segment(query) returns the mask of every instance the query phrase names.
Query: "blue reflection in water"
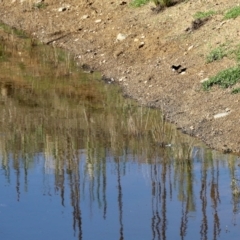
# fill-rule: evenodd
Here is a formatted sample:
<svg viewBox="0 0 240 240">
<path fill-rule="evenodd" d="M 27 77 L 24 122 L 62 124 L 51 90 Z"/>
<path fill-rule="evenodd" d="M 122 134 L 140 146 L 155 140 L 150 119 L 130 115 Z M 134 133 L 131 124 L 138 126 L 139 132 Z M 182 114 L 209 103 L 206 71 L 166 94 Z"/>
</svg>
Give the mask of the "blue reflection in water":
<svg viewBox="0 0 240 240">
<path fill-rule="evenodd" d="M 129 153 L 121 157 L 112 157 L 110 150 L 107 157 L 94 166 L 88 163 L 86 151 L 80 150 L 76 159 L 77 169 L 63 169 L 58 173 L 56 160 L 44 154 L 36 154 L 31 168 L 24 168 L 24 159 L 18 159 L 19 166 L 16 166 L 16 161 L 10 156 L 7 166 L 3 164 L 4 160 L 1 155 L 2 165 L 0 179 L 1 187 L 0 214 L 1 219 L 0 234 L 5 240 L 20 239 L 168 239 L 227 239 L 230 235 L 232 239 L 237 239 L 239 230 L 237 224 L 239 223 L 238 202 L 234 202 L 230 185 L 231 179 L 231 173 L 229 169 L 227 155 L 217 155 L 223 159 L 216 159 L 209 162 L 204 160 L 204 149 L 196 148 L 194 159 L 183 163 L 178 163 L 174 160 L 157 158 L 150 164 L 137 161 L 136 157 Z M 96 175 L 97 168 L 103 168 L 100 174 Z"/>
</svg>

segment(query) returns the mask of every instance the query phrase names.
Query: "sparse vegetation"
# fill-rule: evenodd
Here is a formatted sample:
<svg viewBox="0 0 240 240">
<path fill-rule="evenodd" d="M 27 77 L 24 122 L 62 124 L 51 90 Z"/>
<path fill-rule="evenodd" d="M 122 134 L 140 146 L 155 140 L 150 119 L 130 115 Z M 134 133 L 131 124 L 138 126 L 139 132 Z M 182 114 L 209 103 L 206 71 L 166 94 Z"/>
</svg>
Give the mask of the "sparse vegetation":
<svg viewBox="0 0 240 240">
<path fill-rule="evenodd" d="M 226 57 L 226 52 L 224 48 L 221 46 L 219 47 L 214 49 L 207 55 L 206 59 L 207 63 L 212 63 L 210 62 L 216 61 L 222 59 L 225 55 Z"/>
<path fill-rule="evenodd" d="M 234 51 L 236 58 L 237 61 L 240 62 L 240 45 L 238 45 L 236 49 Z"/>
<path fill-rule="evenodd" d="M 234 85 L 235 84 L 240 81 L 240 66 L 236 66 L 238 67 L 233 67 L 222 71 L 217 74 L 217 75 L 210 78 L 206 81 L 202 83 L 204 91 L 209 89 L 214 85 L 218 85 L 222 87 L 223 88 L 227 88 Z"/>
<path fill-rule="evenodd" d="M 207 18 L 217 13 L 215 12 L 217 11 L 209 10 L 211 11 L 203 12 L 199 12 L 195 13 L 193 17 L 196 19 L 202 19 Z"/>
<path fill-rule="evenodd" d="M 47 7 L 49 5 L 43 2 L 38 2 L 40 3 L 35 3 L 33 6 L 33 8 L 42 9 Z"/>
<path fill-rule="evenodd" d="M 234 18 L 234 19 L 238 17 L 239 15 L 240 17 L 240 6 L 235 6 L 237 7 L 234 7 L 227 11 L 224 16 L 225 19 L 229 19 Z"/>
<path fill-rule="evenodd" d="M 144 5 L 150 2 L 151 1 L 157 6 L 155 7 L 167 7 L 172 5 L 172 0 L 137 0 L 133 0 L 130 4 L 135 7 L 139 7 Z"/>
<path fill-rule="evenodd" d="M 167 7 L 171 5 L 172 4 L 172 0 L 152 0 L 157 7 L 160 6 Z"/>
<path fill-rule="evenodd" d="M 240 88 L 236 88 L 232 90 L 231 93 L 234 94 L 240 93 Z"/>
<path fill-rule="evenodd" d="M 149 2 L 151 1 L 149 0 L 135 0 L 131 1 L 130 5 L 135 7 L 139 7 L 144 5 L 148 3 Z"/>
<path fill-rule="evenodd" d="M 10 34 L 13 34 L 18 36 L 18 37 L 27 39 L 28 37 L 28 36 L 25 31 L 21 30 L 22 29 L 17 29 L 14 27 L 9 26 L 4 24 L 1 22 L 0 23 L 0 28 L 4 30 L 6 32 Z"/>
</svg>

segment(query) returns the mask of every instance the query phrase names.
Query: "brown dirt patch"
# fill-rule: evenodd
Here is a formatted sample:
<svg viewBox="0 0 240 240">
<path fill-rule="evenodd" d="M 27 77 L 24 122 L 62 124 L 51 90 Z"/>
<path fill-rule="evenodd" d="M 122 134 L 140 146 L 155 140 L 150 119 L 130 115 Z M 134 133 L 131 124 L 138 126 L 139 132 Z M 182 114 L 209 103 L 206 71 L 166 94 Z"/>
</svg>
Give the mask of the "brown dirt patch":
<svg viewBox="0 0 240 240">
<path fill-rule="evenodd" d="M 168 120 L 174 123 L 184 132 L 197 137 L 205 142 L 212 148 L 240 153 L 240 127 L 239 108 L 240 94 L 231 95 L 231 89 L 222 89 L 215 86 L 209 93 L 202 90 L 200 81 L 215 74 L 221 70 L 237 65 L 233 58 L 226 57 L 221 60 L 206 64 L 206 56 L 212 48 L 225 44 L 230 48 L 240 43 L 240 17 L 228 20 L 223 20 L 223 13 L 228 9 L 237 5 L 239 1 L 225 1 L 217 2 L 213 0 L 205 1 L 191 1 L 182 2 L 157 14 L 150 10 L 153 5 L 149 4 L 141 8 L 135 9 L 129 6 L 129 1 L 90 0 L 82 1 L 77 0 L 65 1 L 64 5 L 55 0 L 45 0 L 46 8 L 33 8 L 35 0 L 1 0 L 0 19 L 7 24 L 26 31 L 36 38 L 47 44 L 52 44 L 70 50 L 80 65 L 87 64 L 100 71 L 107 77 L 111 77 L 122 86 L 125 94 L 137 100 L 140 104 L 160 108 Z M 211 10 L 218 12 L 197 29 L 192 29 L 193 15 L 199 11 L 205 12 Z M 180 65 L 187 70 L 183 75 L 171 70 L 172 65 Z M 215 119 L 214 115 L 224 112 L 231 112 L 228 116 Z M 117 40 L 118 33 L 127 37 L 123 40 Z"/>
</svg>

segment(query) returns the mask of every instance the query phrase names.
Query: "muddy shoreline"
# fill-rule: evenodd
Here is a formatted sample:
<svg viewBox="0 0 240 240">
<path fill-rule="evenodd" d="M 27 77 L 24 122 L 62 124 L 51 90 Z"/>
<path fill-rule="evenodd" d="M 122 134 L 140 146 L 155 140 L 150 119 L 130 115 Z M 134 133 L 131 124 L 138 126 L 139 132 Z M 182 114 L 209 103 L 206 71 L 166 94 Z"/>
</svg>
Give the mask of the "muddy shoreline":
<svg viewBox="0 0 240 240">
<path fill-rule="evenodd" d="M 191 24 L 192 20 L 191 16 L 197 11 L 204 10 L 209 8 L 218 11 L 233 6 L 238 1 L 219 5 L 210 0 L 207 4 L 193 2 L 181 3 L 164 11 L 159 14 L 155 14 L 150 11 L 151 4 L 138 9 L 129 8 L 129 0 L 124 5 L 122 1 L 111 2 L 107 1 L 95 1 L 80 3 L 76 0 L 63 4 L 53 0 L 44 1 L 45 7 L 37 8 L 33 1 L 10 1 L 3 0 L 0 12 L 0 19 L 3 23 L 25 31 L 33 37 L 44 43 L 63 48 L 70 51 L 80 66 L 87 65 L 93 69 L 101 72 L 104 76 L 122 87 L 124 94 L 136 100 L 143 105 L 158 108 L 163 112 L 167 120 L 173 123 L 185 133 L 201 139 L 210 147 L 227 153 L 232 152 L 240 155 L 240 141 L 239 137 L 240 129 L 239 106 L 240 94 L 231 94 L 229 89 L 224 89 L 216 87 L 207 92 L 202 90 L 201 81 L 215 74 L 223 69 L 236 65 L 235 59 L 227 57 L 207 65 L 205 57 L 211 47 L 226 43 L 226 37 L 231 43 L 229 48 L 240 42 L 240 34 L 236 27 L 240 25 L 240 18 L 235 19 L 224 22 L 221 13 L 217 14 L 199 29 L 190 33 L 185 31 Z M 180 66 L 184 71 L 173 71 L 172 66 Z M 229 113 L 224 117 L 216 118 L 217 114 L 225 113 Z"/>
</svg>

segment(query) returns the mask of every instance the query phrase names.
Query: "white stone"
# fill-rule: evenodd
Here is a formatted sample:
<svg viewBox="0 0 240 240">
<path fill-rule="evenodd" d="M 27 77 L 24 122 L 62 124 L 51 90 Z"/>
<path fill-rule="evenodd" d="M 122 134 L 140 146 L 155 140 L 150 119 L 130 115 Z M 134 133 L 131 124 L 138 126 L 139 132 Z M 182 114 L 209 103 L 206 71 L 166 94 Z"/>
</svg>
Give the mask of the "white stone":
<svg viewBox="0 0 240 240">
<path fill-rule="evenodd" d="M 62 11 L 68 10 L 64 7 L 62 7 L 58 8 L 59 13 L 60 12 L 64 12 Z"/>
<path fill-rule="evenodd" d="M 140 42 L 140 43 L 138 47 L 140 48 L 144 46 L 146 44 L 144 42 Z"/>
<path fill-rule="evenodd" d="M 219 113 L 215 115 L 214 114 L 214 119 L 215 119 L 219 118 L 224 117 L 230 114 L 230 112 L 222 112 L 224 113 Z"/>
<path fill-rule="evenodd" d="M 89 15 L 84 15 L 80 18 L 84 20 L 85 19 L 89 18 Z"/>
<path fill-rule="evenodd" d="M 127 35 L 120 33 L 117 35 L 117 39 L 116 40 L 118 41 L 122 41 L 126 39 Z"/>
</svg>

